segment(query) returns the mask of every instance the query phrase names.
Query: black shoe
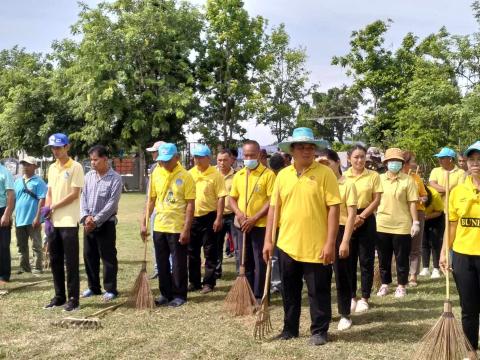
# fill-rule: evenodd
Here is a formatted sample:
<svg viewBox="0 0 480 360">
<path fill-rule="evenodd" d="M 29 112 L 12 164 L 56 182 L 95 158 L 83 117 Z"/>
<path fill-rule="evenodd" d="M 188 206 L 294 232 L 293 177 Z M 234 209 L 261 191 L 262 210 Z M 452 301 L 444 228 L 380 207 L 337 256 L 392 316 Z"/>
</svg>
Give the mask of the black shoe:
<svg viewBox="0 0 480 360">
<path fill-rule="evenodd" d="M 289 340 L 293 338 L 298 337 L 290 333 L 285 331 L 282 331 L 281 333 L 274 338 L 274 340 Z"/>
<path fill-rule="evenodd" d="M 71 298 L 72 299 L 69 299 L 65 306 L 63 311 L 69 312 L 74 311 L 79 309 L 79 301 L 75 299 Z"/>
<path fill-rule="evenodd" d="M 326 333 L 322 334 L 323 333 L 318 333 L 312 335 L 309 342 L 310 342 L 311 345 L 319 346 L 320 345 L 324 345 L 328 342 L 327 335 Z"/>
<path fill-rule="evenodd" d="M 213 287 L 212 287 L 209 285 L 204 285 L 202 289 L 201 290 L 201 294 L 207 294 L 213 291 Z"/>
<path fill-rule="evenodd" d="M 55 297 L 51 299 L 50 303 L 44 306 L 44 309 L 53 309 L 53 308 L 61 306 L 65 304 L 65 300 L 62 300 L 56 297 Z"/>
<path fill-rule="evenodd" d="M 169 302 L 169 300 L 165 297 L 163 295 L 159 295 L 154 301 L 156 306 L 164 306 L 168 304 Z"/>
<path fill-rule="evenodd" d="M 202 288 L 199 286 L 195 286 L 194 284 L 190 283 L 188 286 L 188 291 L 190 292 L 199 290 Z"/>
</svg>

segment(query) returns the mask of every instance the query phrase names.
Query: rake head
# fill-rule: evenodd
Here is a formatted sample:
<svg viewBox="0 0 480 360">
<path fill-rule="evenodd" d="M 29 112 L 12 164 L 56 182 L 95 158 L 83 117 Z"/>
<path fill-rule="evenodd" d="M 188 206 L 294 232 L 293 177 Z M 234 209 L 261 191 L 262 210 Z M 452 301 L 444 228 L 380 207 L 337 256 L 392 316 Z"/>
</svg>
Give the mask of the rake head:
<svg viewBox="0 0 480 360">
<path fill-rule="evenodd" d="M 265 338 L 265 336 L 272 332 L 273 328 L 272 327 L 269 309 L 269 304 L 268 297 L 264 297 L 261 304 L 260 309 L 257 313 L 256 321 L 254 328 L 254 338 L 260 340 Z"/>
<path fill-rule="evenodd" d="M 93 330 L 102 328 L 101 322 L 99 318 L 77 318 L 70 317 L 60 320 L 52 322 L 52 325 L 64 328 L 71 329 L 93 329 Z"/>
<path fill-rule="evenodd" d="M 1 297 L 8 294 L 10 292 L 7 290 L 0 290 L 0 297 Z"/>
</svg>

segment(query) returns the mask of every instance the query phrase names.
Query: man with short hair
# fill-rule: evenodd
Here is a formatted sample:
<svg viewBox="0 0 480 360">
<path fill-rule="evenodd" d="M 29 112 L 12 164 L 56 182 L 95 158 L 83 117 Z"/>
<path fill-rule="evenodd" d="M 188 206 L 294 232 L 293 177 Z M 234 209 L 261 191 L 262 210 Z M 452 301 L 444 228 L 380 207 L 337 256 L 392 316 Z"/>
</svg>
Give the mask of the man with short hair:
<svg viewBox="0 0 480 360">
<path fill-rule="evenodd" d="M 456 166 L 455 162 L 456 152 L 448 147 L 443 147 L 440 152 L 434 155 L 438 159 L 440 166 L 433 169 L 430 174 L 429 181 L 430 186 L 437 190 L 441 195 L 443 200 L 445 200 L 445 194 L 447 190 L 450 191 L 458 184 L 463 183 L 465 176 L 464 177 L 465 171 Z M 449 172 L 449 189 L 445 189 L 445 170 Z"/>
<path fill-rule="evenodd" d="M 280 228 L 278 238 L 279 257 L 283 290 L 282 294 L 284 306 L 284 327 L 277 339 L 286 340 L 299 336 L 299 327 L 303 281 L 305 280 L 308 290 L 311 320 L 311 345 L 322 345 L 327 343 L 327 335 L 331 318 L 331 289 L 332 265 L 335 259 L 335 245 L 339 222 L 339 205 L 341 201 L 336 177 L 330 168 L 314 161 L 316 149 L 324 145 L 321 140 L 315 140 L 311 128 L 296 128 L 289 140 L 279 144 L 280 149 L 293 155 L 294 163 L 280 172 L 276 179 L 269 211 L 267 228 L 263 252 L 265 263 L 269 260 L 273 253 L 272 237 L 273 219 L 276 206 L 280 206 L 279 213 Z"/>
<path fill-rule="evenodd" d="M 0 166 L 0 285 L 3 285 L 10 280 L 11 272 L 11 256 L 10 252 L 11 234 L 11 217 L 14 207 L 15 200 L 14 197 L 14 183 L 12 175 L 1 163 Z"/>
<path fill-rule="evenodd" d="M 153 237 L 156 256 L 158 260 L 158 271 L 160 295 L 155 301 L 156 306 L 168 305 L 172 307 L 179 307 L 187 301 L 188 277 L 187 258 L 190 235 L 195 205 L 195 183 L 189 172 L 185 170 L 179 162 L 179 157 L 176 145 L 169 143 L 165 143 L 160 146 L 157 159 L 162 165 L 156 167 L 151 176 L 150 201 L 150 206 L 147 210 L 147 214 L 152 213 L 154 206 L 157 214 L 155 218 Z M 147 228 L 143 219 L 141 229 L 142 240 L 146 242 Z M 173 260 L 170 266 L 170 256 Z"/>
<path fill-rule="evenodd" d="M 218 259 L 215 274 L 217 279 L 220 279 L 222 275 L 223 251 L 223 247 L 226 234 L 230 239 L 232 236 L 232 228 L 234 215 L 229 205 L 228 196 L 227 195 L 223 215 L 223 224 L 221 230 L 216 233 L 217 237 L 217 251 Z M 234 169 L 232 168 L 233 162 L 233 158 L 229 150 L 221 150 L 217 155 L 217 169 L 223 176 L 227 193 L 228 194 L 231 188 L 233 177 L 235 173 Z M 227 240 L 227 247 L 230 251 L 230 247 Z M 227 253 L 228 256 L 229 251 Z"/>
<path fill-rule="evenodd" d="M 57 133 L 50 136 L 47 144 L 56 160 L 48 169 L 48 189 L 43 214 L 51 220 L 54 228 L 48 235 L 51 268 L 55 291 L 55 295 L 44 309 L 50 309 L 64 305 L 64 310 L 69 312 L 79 309 L 80 282 L 79 271 L 79 242 L 78 229 L 80 218 L 80 192 L 84 185 L 84 173 L 82 165 L 72 159 L 69 155 L 70 143 L 66 134 Z M 68 299 L 65 290 L 65 265 L 67 272 Z"/>
<path fill-rule="evenodd" d="M 260 163 L 260 147 L 257 141 L 251 140 L 246 140 L 243 145 L 244 168 L 237 172 L 234 177 L 230 194 L 230 205 L 238 221 L 239 230 L 246 234 L 245 273 L 254 294 L 259 302 L 263 295 L 266 272 L 266 264 L 263 259 L 262 252 L 264 243 L 266 220 L 266 216 L 268 212 L 270 196 L 271 196 L 275 179 L 275 174 L 269 169 Z M 238 232 L 236 237 L 237 239 L 238 261 L 242 258 L 241 250 L 243 245 L 243 235 Z"/>
<path fill-rule="evenodd" d="M 214 288 L 216 284 L 215 271 L 217 264 L 217 239 L 215 234 L 221 230 L 223 222 L 224 201 L 227 194 L 225 187 L 225 182 L 223 177 L 211 164 L 211 152 L 207 145 L 197 145 L 193 150 L 195 166 L 189 171 L 195 181 L 196 189 L 195 210 L 191 233 L 191 240 L 188 248 L 189 258 L 189 290 L 201 289 L 202 294 L 210 293 Z M 205 271 L 203 282 L 201 280 L 201 258 L 200 253 L 203 246 L 205 261 Z"/>
<path fill-rule="evenodd" d="M 101 145 L 95 145 L 88 152 L 92 170 L 85 175 L 85 183 L 81 196 L 81 218 L 80 222 L 84 227 L 84 259 L 88 282 L 88 288 L 81 295 L 85 298 L 101 294 L 100 277 L 100 258 L 103 264 L 103 283 L 105 291 L 103 301 L 111 301 L 118 295 L 117 286 L 117 278 L 118 266 L 116 244 L 116 227 L 118 207 L 123 185 L 121 176 L 110 167 L 107 149 Z"/>
<path fill-rule="evenodd" d="M 466 172 L 468 171 L 467 162 L 467 157 L 464 156 L 464 154 L 460 153 L 457 154 L 458 162 L 458 167 Z"/>
<path fill-rule="evenodd" d="M 28 239 L 32 238 L 32 247 L 35 257 L 35 265 L 33 271 L 34 274 L 39 274 L 43 272 L 43 251 L 41 232 L 41 209 L 44 205 L 47 191 L 47 186 L 43 179 L 35 174 L 37 167 L 37 162 L 34 157 L 28 156 L 19 162 L 22 166 L 23 176 L 15 181 L 14 187 L 15 193 L 15 228 L 19 258 L 19 263 L 20 267 L 19 274 L 25 272 L 32 272 L 29 256 L 29 246 Z"/>
</svg>

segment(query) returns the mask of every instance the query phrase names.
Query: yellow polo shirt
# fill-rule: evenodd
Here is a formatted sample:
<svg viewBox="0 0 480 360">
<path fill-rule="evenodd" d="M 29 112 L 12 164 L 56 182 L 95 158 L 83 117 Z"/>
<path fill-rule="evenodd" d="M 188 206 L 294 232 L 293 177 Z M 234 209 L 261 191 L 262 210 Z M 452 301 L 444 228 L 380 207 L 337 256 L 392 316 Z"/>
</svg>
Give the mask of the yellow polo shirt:
<svg viewBox="0 0 480 360">
<path fill-rule="evenodd" d="M 432 198 L 430 204 L 425 209 L 425 214 L 426 216 L 430 215 L 434 212 L 442 212 L 444 209 L 444 204 L 442 200 L 442 198 L 439 192 L 429 185 L 428 188 L 430 190 Z"/>
<path fill-rule="evenodd" d="M 58 160 L 54 163 L 50 165 L 48 172 L 48 187 L 50 188 L 52 199 L 52 204 L 58 203 L 62 199 L 66 197 L 72 190 L 72 188 L 83 188 L 84 184 L 84 173 L 82 165 L 70 158 L 63 167 Z M 77 227 L 80 220 L 80 196 L 69 204 L 60 208 L 54 210 L 51 217 L 54 227 Z"/>
<path fill-rule="evenodd" d="M 247 169 L 244 167 L 235 174 L 233 178 L 230 194 L 231 197 L 237 200 L 238 207 L 248 218 L 258 213 L 269 200 L 271 196 L 275 179 L 275 175 L 272 170 L 269 169 L 260 163 L 257 168 L 249 171 L 248 182 L 248 191 L 246 188 L 246 183 Z M 255 224 L 256 227 L 266 227 L 266 215 L 258 220 Z M 248 202 L 246 210 L 245 208 L 245 204 L 246 198 Z"/>
<path fill-rule="evenodd" d="M 380 175 L 380 178 L 383 190 L 383 194 L 377 212 L 376 220 L 377 226 L 377 231 L 392 234 L 410 234 L 412 220 L 410 212 L 409 203 L 418 201 L 418 191 L 415 182 L 412 177 L 401 172 L 394 178 L 388 178 L 388 172 Z"/>
<path fill-rule="evenodd" d="M 154 231 L 169 233 L 181 233 L 184 227 L 186 211 L 188 200 L 194 200 L 196 195 L 195 190 L 195 184 L 193 179 L 189 172 L 183 168 L 179 163 L 171 172 L 157 165 L 151 175 L 151 198 L 155 200 L 155 204 L 156 214 L 154 224 Z"/>
<path fill-rule="evenodd" d="M 225 187 L 227 192 L 227 196 L 225 200 L 225 204 L 224 211 L 223 215 L 228 215 L 232 213 L 233 212 L 230 206 L 228 199 L 231 189 L 232 185 L 233 179 L 235 172 L 233 168 L 231 168 L 228 174 L 223 176 L 224 177 Z M 220 170 L 217 169 L 220 173 L 221 174 Z"/>
<path fill-rule="evenodd" d="M 451 191 L 449 201 L 449 221 L 457 222 L 456 235 L 453 244 L 453 249 L 455 252 L 467 255 L 480 255 L 480 196 L 479 192 L 473 183 L 472 177 L 468 176 L 463 184 L 458 185 Z"/>
<path fill-rule="evenodd" d="M 271 200 L 271 205 L 275 205 L 276 194 L 279 190 L 281 203 L 280 212 L 280 228 L 277 246 L 294 259 L 298 261 L 312 263 L 323 263 L 320 255 L 327 238 L 328 212 L 327 207 L 340 204 L 341 200 L 337 180 L 332 170 L 327 166 L 315 162 L 299 177 L 293 165 L 283 169 L 277 175 Z"/>
<path fill-rule="evenodd" d="M 418 174 L 412 173 L 410 176 L 413 178 L 417 187 L 418 194 L 419 198 L 427 196 L 427 193 L 423 181 Z M 423 203 L 419 200 L 417 203 L 417 211 L 425 211 L 425 207 Z"/>
<path fill-rule="evenodd" d="M 349 181 L 353 182 L 356 188 L 358 200 L 358 204 L 357 205 L 358 209 L 365 209 L 372 203 L 373 199 L 375 193 L 382 193 L 383 191 L 380 180 L 380 176 L 376 171 L 370 170 L 365 168 L 361 175 L 354 176 L 350 167 L 344 174 L 345 178 Z"/>
<path fill-rule="evenodd" d="M 224 178 L 213 166 L 209 166 L 203 173 L 196 166 L 189 170 L 195 182 L 196 186 L 195 212 L 194 215 L 196 217 L 203 216 L 209 213 L 217 210 L 218 199 L 227 195 Z"/>
<path fill-rule="evenodd" d="M 352 182 L 348 181 L 344 178 L 340 178 L 338 181 L 339 191 L 341 200 L 340 207 L 340 225 L 345 226 L 347 221 L 348 215 L 347 207 L 357 206 L 358 200 L 355 184 Z"/>
<path fill-rule="evenodd" d="M 455 165 L 453 169 L 450 171 L 449 180 L 449 185 L 450 191 L 457 185 L 462 183 L 465 179 L 465 171 L 459 168 Z M 434 181 L 440 186 L 445 187 L 445 170 L 441 167 L 437 167 L 432 170 L 429 178 L 429 182 Z M 445 196 L 446 195 L 442 194 L 442 200 L 445 201 Z"/>
</svg>

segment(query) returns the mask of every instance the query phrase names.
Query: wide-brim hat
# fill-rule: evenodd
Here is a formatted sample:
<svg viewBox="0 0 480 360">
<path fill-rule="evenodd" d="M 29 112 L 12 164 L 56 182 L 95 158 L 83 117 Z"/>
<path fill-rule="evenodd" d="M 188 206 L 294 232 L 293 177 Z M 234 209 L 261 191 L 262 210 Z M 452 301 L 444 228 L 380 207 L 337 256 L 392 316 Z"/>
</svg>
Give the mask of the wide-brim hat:
<svg viewBox="0 0 480 360">
<path fill-rule="evenodd" d="M 391 160 L 397 160 L 403 162 L 405 162 L 403 155 L 403 151 L 399 148 L 390 148 L 386 150 L 385 155 L 383 161 L 384 163 Z"/>
<path fill-rule="evenodd" d="M 315 139 L 313 135 L 313 131 L 309 128 L 303 127 L 298 128 L 294 129 L 292 136 L 288 140 L 278 144 L 278 148 L 282 151 L 286 153 L 291 154 L 291 145 L 295 143 L 304 143 L 316 145 L 317 149 L 322 149 L 328 147 L 328 141 L 321 139 Z"/>
</svg>

